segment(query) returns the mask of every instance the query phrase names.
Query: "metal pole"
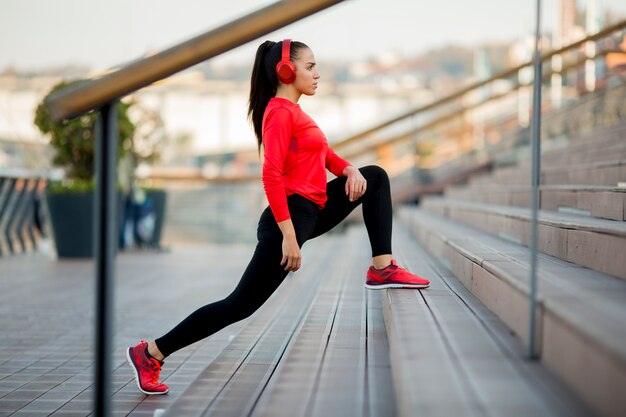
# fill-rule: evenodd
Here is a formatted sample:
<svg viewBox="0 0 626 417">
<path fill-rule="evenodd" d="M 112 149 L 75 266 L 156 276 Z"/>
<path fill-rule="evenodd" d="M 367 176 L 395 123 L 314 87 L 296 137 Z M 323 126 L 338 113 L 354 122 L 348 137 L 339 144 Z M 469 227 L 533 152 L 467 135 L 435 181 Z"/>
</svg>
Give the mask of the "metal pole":
<svg viewBox="0 0 626 417">
<path fill-rule="evenodd" d="M 532 122 L 532 209 L 531 232 L 531 253 L 530 292 L 529 337 L 528 355 L 530 359 L 537 359 L 537 354 L 535 344 L 536 318 L 537 271 L 538 210 L 539 200 L 540 167 L 541 113 L 541 99 L 542 67 L 540 47 L 540 38 L 541 34 L 540 30 L 541 0 L 537 0 L 535 45 L 534 58 L 533 97 Z"/>
<path fill-rule="evenodd" d="M 105 104 L 101 109 L 97 125 L 95 162 L 96 168 L 96 182 L 94 215 L 94 248 L 96 256 L 96 304 L 95 389 L 94 414 L 99 417 L 105 417 L 110 415 L 111 370 L 112 366 L 111 352 L 112 344 L 113 295 L 115 240 L 116 195 L 115 191 L 117 144 L 118 140 L 117 117 L 117 106 L 115 102 Z"/>
</svg>

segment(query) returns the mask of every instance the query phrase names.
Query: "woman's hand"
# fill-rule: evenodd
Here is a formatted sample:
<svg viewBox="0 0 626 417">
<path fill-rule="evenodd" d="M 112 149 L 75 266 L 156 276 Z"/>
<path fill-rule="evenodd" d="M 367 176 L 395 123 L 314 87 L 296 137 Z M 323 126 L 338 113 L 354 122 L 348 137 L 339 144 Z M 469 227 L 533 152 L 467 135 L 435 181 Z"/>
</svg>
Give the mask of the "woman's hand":
<svg viewBox="0 0 626 417">
<path fill-rule="evenodd" d="M 295 236 L 283 236 L 282 250 L 283 256 L 281 261 L 281 265 L 284 266 L 286 271 L 291 271 L 295 272 L 300 268 L 301 264 L 301 252 Z"/>
<path fill-rule="evenodd" d="M 347 178 L 345 189 L 350 202 L 353 202 L 365 194 L 367 186 L 367 182 L 358 169 L 352 166 L 349 166 L 344 169 L 344 174 Z"/>
<path fill-rule="evenodd" d="M 302 258 L 300 250 L 296 237 L 295 229 L 291 219 L 288 219 L 277 223 L 283 235 L 282 250 L 283 256 L 280 264 L 285 267 L 285 271 L 297 271 L 301 265 L 301 258 Z"/>
</svg>

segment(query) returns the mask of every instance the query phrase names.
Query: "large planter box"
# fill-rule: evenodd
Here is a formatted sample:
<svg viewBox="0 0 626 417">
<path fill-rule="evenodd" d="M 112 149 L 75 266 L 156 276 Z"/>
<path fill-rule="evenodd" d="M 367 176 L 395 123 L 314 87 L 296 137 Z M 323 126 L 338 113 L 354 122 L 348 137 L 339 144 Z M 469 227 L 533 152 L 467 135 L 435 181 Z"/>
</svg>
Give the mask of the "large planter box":
<svg viewBox="0 0 626 417">
<path fill-rule="evenodd" d="M 63 258 L 91 258 L 94 254 L 94 192 L 83 193 L 45 194 L 58 257 Z M 116 226 L 115 245 L 117 249 L 117 234 L 120 229 L 120 220 L 123 200 L 121 193 L 118 193 L 118 210 L 114 219 Z"/>
</svg>

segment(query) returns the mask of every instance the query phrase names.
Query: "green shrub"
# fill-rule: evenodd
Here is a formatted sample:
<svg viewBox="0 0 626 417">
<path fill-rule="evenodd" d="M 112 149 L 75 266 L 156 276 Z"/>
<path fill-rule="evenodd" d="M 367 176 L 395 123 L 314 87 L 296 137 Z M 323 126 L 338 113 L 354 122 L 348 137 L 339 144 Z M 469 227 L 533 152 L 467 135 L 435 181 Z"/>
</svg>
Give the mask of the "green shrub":
<svg viewBox="0 0 626 417">
<path fill-rule="evenodd" d="M 52 163 L 53 165 L 64 169 L 66 181 L 61 184 L 52 185 L 50 189 L 60 192 L 64 189 L 75 192 L 93 190 L 93 181 L 95 170 L 94 162 L 95 136 L 96 121 L 101 114 L 95 110 L 73 119 L 55 122 L 52 118 L 47 107 L 44 103 L 49 95 L 61 89 L 82 82 L 77 80 L 68 82 L 64 81 L 56 85 L 37 107 L 34 122 L 42 133 L 50 137 L 50 143 L 55 152 Z M 118 102 L 118 126 L 119 136 L 117 162 L 132 148 L 132 140 L 135 130 L 135 126 L 129 118 L 128 111 L 132 103 Z"/>
</svg>

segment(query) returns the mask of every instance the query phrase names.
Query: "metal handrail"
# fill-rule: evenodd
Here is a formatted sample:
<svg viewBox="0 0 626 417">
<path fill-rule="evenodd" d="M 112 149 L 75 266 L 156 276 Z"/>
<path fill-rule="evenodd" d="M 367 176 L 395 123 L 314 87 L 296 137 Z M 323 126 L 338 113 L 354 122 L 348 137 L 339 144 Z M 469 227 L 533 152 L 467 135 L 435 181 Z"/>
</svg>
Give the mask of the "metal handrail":
<svg viewBox="0 0 626 417">
<path fill-rule="evenodd" d="M 499 79 L 505 79 L 517 74 L 522 69 L 533 66 L 534 62 L 530 60 L 515 67 L 507 69 L 496 74 L 489 78 L 470 85 L 458 91 L 426 105 L 417 107 L 397 116 L 375 125 L 363 131 L 339 141 L 333 143 L 333 148 L 337 150 L 405 119 L 441 106 L 460 98 L 472 91 L 478 89 Z M 626 28 L 626 20 L 623 20 L 596 33 L 559 49 L 542 54 L 541 61 L 543 62 L 548 60 L 555 56 L 576 48 L 587 42 L 594 41 L 618 30 Z M 557 73 L 565 72 L 568 68 L 563 67 L 560 71 L 553 71 Z"/>
<path fill-rule="evenodd" d="M 346 159 L 376 150 L 379 146 L 395 144 L 402 141 L 411 139 L 414 134 L 420 131 L 429 130 L 448 121 L 459 117 L 464 113 L 481 107 L 491 101 L 500 99 L 517 92 L 520 88 L 529 86 L 519 82 L 515 82 L 509 91 L 493 95 L 473 104 L 465 105 L 456 111 L 437 117 L 423 125 L 413 127 L 406 131 L 389 137 L 384 138 L 374 143 L 367 144 L 354 150 L 343 151 L 342 156 Z M 560 70 L 551 70 L 542 72 L 542 82 L 549 80 L 552 75 L 563 73 L 582 65 L 589 59 L 585 57 L 563 66 Z M 600 51 L 594 56 L 597 58 L 608 54 L 615 51 Z M 337 144 L 347 145 L 345 143 L 337 142 L 332 146 L 335 150 L 338 148 Z M 345 140 L 350 140 L 350 144 L 355 141 L 352 137 Z M 362 136 L 358 139 L 361 139 L 366 136 Z"/>
<path fill-rule="evenodd" d="M 223 53 L 282 27 L 341 2 L 343 0 L 284 0 L 275 3 L 159 53 L 132 63 L 121 69 L 97 79 L 90 80 L 62 89 L 49 96 L 46 103 L 54 120 L 71 119 L 129 94 L 164 78 Z"/>
</svg>

